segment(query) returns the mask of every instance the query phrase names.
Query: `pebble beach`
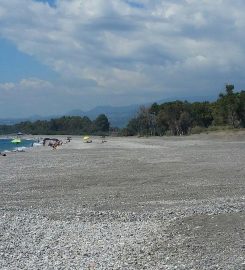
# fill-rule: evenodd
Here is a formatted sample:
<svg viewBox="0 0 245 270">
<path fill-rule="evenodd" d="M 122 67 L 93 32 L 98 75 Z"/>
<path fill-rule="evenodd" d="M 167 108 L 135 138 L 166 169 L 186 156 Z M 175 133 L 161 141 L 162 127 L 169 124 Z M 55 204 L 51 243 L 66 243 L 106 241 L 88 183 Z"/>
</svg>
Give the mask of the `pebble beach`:
<svg viewBox="0 0 245 270">
<path fill-rule="evenodd" d="M 54 150 L 47 146 L 29 148 L 24 152 L 8 153 L 6 157 L 0 157 L 0 270 L 31 269 L 153 269 L 225 269 L 234 270 L 245 269 L 245 215 L 245 131 L 233 133 L 218 133 L 178 137 L 126 138 L 108 137 L 104 144 L 99 137 L 94 137 L 92 143 L 84 143 L 81 137 L 72 136 L 71 142 L 63 145 Z M 62 141 L 66 137 L 58 136 Z"/>
</svg>

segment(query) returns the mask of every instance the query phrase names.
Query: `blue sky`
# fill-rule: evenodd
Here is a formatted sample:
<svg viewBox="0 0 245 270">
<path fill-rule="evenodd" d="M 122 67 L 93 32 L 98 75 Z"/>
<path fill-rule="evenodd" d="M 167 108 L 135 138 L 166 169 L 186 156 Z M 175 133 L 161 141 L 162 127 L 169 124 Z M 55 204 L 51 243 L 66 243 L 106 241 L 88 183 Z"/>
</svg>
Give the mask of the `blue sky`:
<svg viewBox="0 0 245 270">
<path fill-rule="evenodd" d="M 8 81 L 16 82 L 24 78 L 33 77 L 38 77 L 47 80 L 54 78 L 56 74 L 52 69 L 38 61 L 33 57 L 19 51 L 14 44 L 5 39 L 0 39 L 0 72 L 1 76 L 0 79 L 0 83 L 10 82 Z"/>
<path fill-rule="evenodd" d="M 226 83 L 234 83 L 237 90 L 244 89 L 245 51 L 245 39 L 243 34 L 245 25 L 244 11 L 245 2 L 241 0 L 232 1 L 228 0 L 102 0 L 21 0 L 0 0 L 0 118 L 20 116 L 59 114 L 75 109 L 85 110 L 100 105 L 111 105 L 115 106 L 146 103 L 173 97 L 194 97 L 207 98 L 217 96 Z"/>
</svg>

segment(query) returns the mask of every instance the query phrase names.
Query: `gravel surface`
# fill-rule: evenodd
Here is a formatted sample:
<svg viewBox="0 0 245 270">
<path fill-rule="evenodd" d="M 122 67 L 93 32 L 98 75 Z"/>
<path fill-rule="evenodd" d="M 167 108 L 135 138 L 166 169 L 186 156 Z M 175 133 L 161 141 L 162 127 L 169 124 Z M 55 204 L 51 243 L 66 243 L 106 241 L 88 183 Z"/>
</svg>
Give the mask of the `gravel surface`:
<svg viewBox="0 0 245 270">
<path fill-rule="evenodd" d="M 23 153 L 10 153 L 5 157 L 0 157 L 0 269 L 160 269 L 245 269 L 244 253 L 245 249 L 245 132 L 234 133 L 220 133 L 209 135 L 197 135 L 188 137 L 148 138 L 108 138 L 106 143 L 102 144 L 99 138 L 94 138 L 92 144 L 84 144 L 80 138 L 74 137 L 72 141 L 55 150 L 48 147 L 41 147 L 30 149 Z"/>
</svg>

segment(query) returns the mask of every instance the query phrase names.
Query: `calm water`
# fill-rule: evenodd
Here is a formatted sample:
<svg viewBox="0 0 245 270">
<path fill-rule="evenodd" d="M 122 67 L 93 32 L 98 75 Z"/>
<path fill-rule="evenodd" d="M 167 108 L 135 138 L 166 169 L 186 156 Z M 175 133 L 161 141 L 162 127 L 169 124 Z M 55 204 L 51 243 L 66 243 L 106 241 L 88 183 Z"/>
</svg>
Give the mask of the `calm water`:
<svg viewBox="0 0 245 270">
<path fill-rule="evenodd" d="M 10 151 L 17 149 L 15 148 L 24 147 L 31 147 L 33 142 L 35 141 L 31 140 L 21 140 L 21 143 L 17 144 L 18 145 L 11 143 L 12 139 L 0 139 L 0 152 L 7 151 L 5 150 Z"/>
</svg>

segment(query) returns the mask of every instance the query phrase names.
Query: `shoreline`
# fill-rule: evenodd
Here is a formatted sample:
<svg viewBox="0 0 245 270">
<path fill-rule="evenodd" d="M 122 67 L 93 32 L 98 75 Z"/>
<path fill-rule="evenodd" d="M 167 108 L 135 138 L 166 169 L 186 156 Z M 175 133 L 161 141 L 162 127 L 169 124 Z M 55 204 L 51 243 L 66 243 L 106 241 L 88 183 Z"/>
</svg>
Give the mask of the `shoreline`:
<svg viewBox="0 0 245 270">
<path fill-rule="evenodd" d="M 17 144 L 16 145 L 12 144 L 11 143 L 12 138 L 0 138 L 0 144 L 2 140 L 3 141 L 8 141 L 8 144 L 6 145 L 6 149 L 2 149 L 0 148 L 0 153 L 6 153 L 4 154 L 15 152 L 25 152 L 25 149 L 28 149 L 33 147 L 33 143 L 35 143 L 35 140 L 31 139 L 22 139 L 23 143 Z M 31 145 L 27 145 L 27 141 L 28 143 L 30 140 Z M 0 147 L 4 147 L 1 145 L 0 145 Z"/>
</svg>

